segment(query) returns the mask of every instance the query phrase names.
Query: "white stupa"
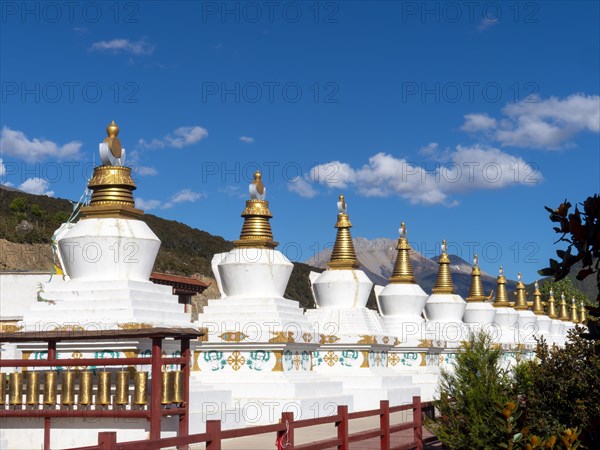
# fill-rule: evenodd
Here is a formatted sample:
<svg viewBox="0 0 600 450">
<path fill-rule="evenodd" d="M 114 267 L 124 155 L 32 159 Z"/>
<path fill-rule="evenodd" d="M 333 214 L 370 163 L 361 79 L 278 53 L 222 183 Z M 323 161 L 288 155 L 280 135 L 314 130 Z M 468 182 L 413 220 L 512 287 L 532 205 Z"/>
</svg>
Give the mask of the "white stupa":
<svg viewBox="0 0 600 450">
<path fill-rule="evenodd" d="M 107 128 L 108 137 L 99 145 L 102 165 L 95 168 L 88 185 L 92 192 L 90 204 L 80 209 L 82 217 L 77 223 L 63 225 L 57 234 L 58 255 L 65 277 L 43 285 L 38 297 L 42 300 L 25 313 L 22 324 L 26 330 L 146 328 L 155 327 L 190 327 L 190 317 L 184 311 L 184 305 L 178 303 L 178 297 L 172 294 L 172 287 L 153 284 L 149 279 L 161 242 L 141 218 L 144 212 L 136 208 L 132 192 L 136 187 L 131 177 L 131 168 L 125 166 L 125 152 L 118 138 L 119 128 L 113 121 Z"/>
<path fill-rule="evenodd" d="M 410 258 L 410 246 L 407 238 L 405 225 L 402 221 L 397 247 L 398 251 L 393 272 L 389 279 L 390 283 L 377 293 L 377 301 L 387 333 L 398 338 L 401 344 L 412 345 L 419 345 L 421 334 L 421 328 L 424 321 L 422 314 L 428 297 L 424 290 L 416 283 Z"/>
<path fill-rule="evenodd" d="M 351 225 L 347 212 L 347 207 L 344 197 L 340 196 L 337 204 L 338 212 L 336 225 L 337 235 L 327 270 L 317 276 L 312 276 L 312 287 L 317 308 L 306 312 L 307 316 L 313 323 L 313 328 L 323 330 L 321 344 L 317 352 L 313 354 L 313 368 L 329 379 L 342 382 L 344 387 L 344 393 L 352 393 L 355 409 L 370 409 L 378 407 L 378 400 L 388 400 L 392 406 L 406 403 L 415 395 L 420 395 L 420 388 L 412 383 L 412 376 L 395 373 L 388 368 L 388 353 L 397 340 L 387 334 L 378 312 L 366 308 L 372 284 L 364 272 L 360 270 L 350 232 Z"/>
<path fill-rule="evenodd" d="M 497 334 L 494 337 L 496 341 L 505 346 L 514 346 L 518 341 L 518 324 L 519 314 L 511 305 L 508 299 L 506 288 L 506 279 L 504 275 L 504 270 L 500 266 L 499 274 L 497 278 L 497 287 L 495 299 L 493 305 L 496 310 L 495 322 Z"/>
<path fill-rule="evenodd" d="M 535 289 L 533 294 L 534 298 L 532 309 L 532 313 L 536 314 L 537 320 L 537 331 L 535 334 L 536 337 L 543 337 L 548 342 L 552 342 L 552 336 L 550 331 L 552 323 L 552 319 L 546 315 L 543 307 L 541 297 L 541 293 L 539 289 L 539 284 L 536 279 L 535 285 Z"/>
<path fill-rule="evenodd" d="M 350 232 L 352 226 L 347 213 L 347 206 L 343 195 L 340 195 L 337 205 L 338 209 L 337 221 L 334 227 L 338 230 L 328 269 L 319 275 L 311 277 L 313 291 L 317 308 L 307 311 L 307 317 L 321 330 L 327 330 L 328 324 L 336 323 L 337 328 L 336 335 L 385 335 L 380 316 L 374 311 L 366 307 L 373 284 L 362 270 L 358 270 L 359 266 Z"/>
<path fill-rule="evenodd" d="M 469 327 L 472 332 L 481 329 L 487 329 L 493 325 L 496 314 L 496 310 L 490 302 L 493 292 L 486 298 L 481 281 L 481 271 L 478 264 L 478 256 L 475 254 L 473 264 L 471 285 L 464 314 L 463 320 Z"/>
<path fill-rule="evenodd" d="M 433 337 L 437 341 L 444 341 L 448 347 L 455 347 L 468 338 L 468 327 L 465 326 L 462 320 L 466 306 L 465 300 L 454 292 L 454 285 L 451 277 L 450 268 L 450 261 L 447 251 L 446 240 L 442 241 L 438 272 L 435 284 L 432 290 L 432 294 L 428 297 L 425 308 L 425 312 L 428 320 L 425 324 L 425 330 L 424 335 Z"/>
<path fill-rule="evenodd" d="M 551 288 L 549 292 L 548 307 L 548 316 L 551 320 L 551 322 L 548 339 L 549 343 L 560 344 L 563 340 L 563 322 L 559 320 L 558 315 L 556 309 L 556 302 L 553 291 Z"/>
<path fill-rule="evenodd" d="M 561 322 L 560 331 L 557 344 L 561 346 L 565 344 L 567 337 L 568 331 L 576 326 L 571 320 L 571 315 L 569 314 L 569 310 L 564 292 L 561 295 L 561 300 L 559 306 L 558 320 Z"/>
<path fill-rule="evenodd" d="M 298 301 L 284 298 L 284 293 L 294 266 L 276 247 L 269 220 L 272 216 L 260 172 L 256 172 L 249 186 L 250 197 L 242 214 L 244 222 L 240 236 L 230 252 L 215 255 L 212 261 L 213 270 L 222 298 L 209 300 L 195 324 L 207 330 L 206 342 L 195 346 L 199 371 L 192 373 L 191 382 L 231 391 L 234 400 L 241 409 L 254 408 L 260 413 L 256 423 L 269 423 L 284 410 L 293 410 L 298 414 L 318 416 L 325 414 L 331 405 L 346 404 L 352 407 L 352 395 L 344 393 L 342 383 L 329 380 L 313 372 L 312 356 L 319 343 L 320 335 L 304 314 Z"/>
<path fill-rule="evenodd" d="M 526 292 L 524 284 L 522 281 L 522 275 L 519 271 L 515 295 L 516 295 L 516 299 L 514 308 L 518 313 L 518 317 L 517 321 L 518 325 L 518 341 L 520 344 L 531 345 L 536 345 L 535 336 L 538 331 L 537 319 L 537 315 L 529 309 L 526 297 Z"/>
<path fill-rule="evenodd" d="M 570 320 L 567 325 L 565 333 L 565 337 L 570 329 L 574 329 L 580 322 L 576 301 L 575 297 L 572 297 L 571 301 L 570 312 Z"/>
<path fill-rule="evenodd" d="M 199 326 L 206 328 L 208 332 L 208 342 L 219 342 L 228 341 L 221 335 L 228 333 L 240 333 L 246 337 L 240 341 L 249 342 L 267 342 L 282 333 L 291 341 L 306 342 L 315 342 L 316 336 L 297 301 L 284 298 L 284 293 L 294 265 L 281 253 L 274 248 L 279 244 L 274 241 L 269 221 L 272 216 L 266 199 L 266 189 L 263 184 L 260 172 L 256 172 L 249 186 L 250 197 L 242 214 L 245 219 L 239 240 L 234 242 L 234 247 L 231 251 L 214 255 L 212 262 L 213 271 L 222 298 L 209 300 L 197 322 Z"/>
</svg>

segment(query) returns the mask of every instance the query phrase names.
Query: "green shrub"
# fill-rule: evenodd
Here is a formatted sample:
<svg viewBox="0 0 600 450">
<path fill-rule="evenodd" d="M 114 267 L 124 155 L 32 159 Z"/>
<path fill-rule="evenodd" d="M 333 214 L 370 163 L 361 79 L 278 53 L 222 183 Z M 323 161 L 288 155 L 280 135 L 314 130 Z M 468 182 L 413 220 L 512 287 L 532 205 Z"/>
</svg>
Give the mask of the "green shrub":
<svg viewBox="0 0 600 450">
<path fill-rule="evenodd" d="M 597 353 L 598 341 L 586 339 L 580 335 L 581 329 L 571 332 L 564 348 L 550 347 L 543 341 L 538 344 L 536 350 L 537 360 L 526 363 L 526 369 L 530 380 L 527 384 L 521 381 L 526 407 L 527 421 L 532 424 L 532 429 L 541 434 L 550 434 L 563 427 L 577 428 L 581 430 L 582 448 L 600 448 L 600 375 L 600 358 Z"/>
<path fill-rule="evenodd" d="M 501 350 L 493 346 L 489 335 L 482 332 L 473 335 L 457 354 L 453 371 L 442 370 L 439 384 L 440 390 L 440 399 L 434 402 L 440 417 L 426 424 L 444 445 L 451 449 L 496 449 L 504 437 L 503 431 L 497 427 L 498 405 L 504 405 L 510 401 L 511 393 L 511 381 L 507 372 L 500 367 Z"/>
</svg>

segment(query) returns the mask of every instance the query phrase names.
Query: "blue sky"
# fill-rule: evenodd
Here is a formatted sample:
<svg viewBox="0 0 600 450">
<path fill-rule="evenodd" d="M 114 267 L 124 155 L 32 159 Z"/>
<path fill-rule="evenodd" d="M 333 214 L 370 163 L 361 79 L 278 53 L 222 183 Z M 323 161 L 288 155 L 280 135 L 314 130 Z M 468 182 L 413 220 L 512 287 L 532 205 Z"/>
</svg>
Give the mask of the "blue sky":
<svg viewBox="0 0 600 450">
<path fill-rule="evenodd" d="M 430 257 L 437 253 L 441 239 L 448 239 L 450 252 L 470 260 L 475 249 L 484 270 L 495 274 L 500 264 L 512 279 L 520 270 L 529 283 L 558 247 L 543 205 L 556 206 L 566 197 L 573 203 L 600 191 L 599 2 L 73 2 L 7 2 L 1 2 L 1 182 L 33 192 L 78 200 L 110 119 L 121 127 L 120 138 L 136 171 L 138 205 L 148 211 L 234 240 L 239 234 L 248 181 L 257 167 L 262 169 L 274 218 L 271 225 L 281 250 L 294 260 L 306 260 L 333 240 L 337 195 L 345 193 L 355 236 L 396 238 L 398 225 L 405 220 L 413 247 Z"/>
</svg>

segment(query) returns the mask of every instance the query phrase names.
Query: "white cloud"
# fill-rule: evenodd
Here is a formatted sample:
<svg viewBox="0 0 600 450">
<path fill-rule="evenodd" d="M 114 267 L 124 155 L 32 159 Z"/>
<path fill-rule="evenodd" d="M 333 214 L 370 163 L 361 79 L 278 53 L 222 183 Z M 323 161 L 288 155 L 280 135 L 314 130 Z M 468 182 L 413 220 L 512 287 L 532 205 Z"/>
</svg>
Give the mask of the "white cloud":
<svg viewBox="0 0 600 450">
<path fill-rule="evenodd" d="M 513 185 L 528 185 L 540 183 L 542 175 L 533 167 L 517 156 L 513 156 L 498 149 L 476 145 L 471 147 L 459 146 L 444 154 L 444 161 L 434 158 L 420 163 L 410 162 L 403 158 L 397 158 L 389 154 L 379 153 L 369 158 L 368 163 L 355 169 L 346 163 L 335 161 L 313 167 L 307 177 L 296 181 L 297 188 L 289 182 L 288 189 L 301 195 L 311 196 L 318 195 L 314 185 L 318 184 L 337 189 L 351 189 L 366 197 L 382 197 L 397 196 L 416 204 L 445 204 L 449 206 L 457 205 L 457 201 L 450 198 L 453 194 L 474 190 L 504 188 Z"/>
<path fill-rule="evenodd" d="M 174 203 L 189 202 L 193 202 L 203 197 L 203 194 L 196 192 L 192 191 L 189 189 L 183 189 L 175 194 L 170 200 Z"/>
<path fill-rule="evenodd" d="M 167 147 L 182 148 L 191 145 L 200 141 L 208 136 L 207 130 L 199 126 L 193 126 L 189 127 L 180 127 L 175 130 L 161 139 L 152 139 L 149 143 L 143 139 L 138 140 L 138 144 L 141 148 L 154 149 L 159 149 Z"/>
<path fill-rule="evenodd" d="M 31 140 L 21 131 L 11 129 L 7 127 L 3 127 L 0 137 L 0 151 L 5 154 L 19 158 L 28 162 L 36 162 L 45 159 L 75 159 L 80 157 L 81 142 L 76 141 L 72 141 L 60 146 L 53 142 L 48 140 L 35 138 Z"/>
<path fill-rule="evenodd" d="M 137 173 L 142 176 L 154 176 L 158 174 L 158 172 L 155 168 L 146 166 L 138 166 L 137 169 Z"/>
<path fill-rule="evenodd" d="M 149 43 L 145 38 L 137 41 L 133 42 L 128 39 L 121 39 L 113 39 L 109 41 L 101 41 L 93 43 L 89 50 L 94 51 L 120 53 L 126 53 L 139 56 L 152 54 L 154 50 L 154 46 Z"/>
<path fill-rule="evenodd" d="M 492 129 L 496 127 L 496 119 L 490 117 L 486 114 L 468 114 L 464 116 L 465 122 L 461 128 L 463 131 L 470 132 L 475 132 L 484 131 Z"/>
<path fill-rule="evenodd" d="M 25 181 L 20 185 L 19 185 L 18 189 L 31 194 L 40 195 L 53 196 L 54 192 L 48 190 L 49 184 L 47 180 L 41 179 L 37 177 L 33 177 L 35 178 L 30 178 Z"/>
<path fill-rule="evenodd" d="M 332 187 L 341 188 L 345 188 L 352 179 L 354 175 L 354 172 L 350 165 L 336 160 L 328 163 L 322 164 L 312 167 L 308 175 L 308 181 Z"/>
<path fill-rule="evenodd" d="M 242 136 L 238 139 L 242 142 L 247 143 L 252 143 L 256 140 L 252 137 L 244 136 Z"/>
<path fill-rule="evenodd" d="M 573 94 L 563 99 L 553 97 L 543 100 L 536 96 L 530 96 L 525 101 L 506 105 L 502 110 L 505 117 L 497 121 L 482 114 L 470 114 L 465 116 L 466 121 L 461 128 L 470 132 L 483 132 L 487 137 L 500 143 L 504 146 L 511 146 L 551 150 L 574 146 L 570 141 L 577 133 L 585 132 L 600 133 L 600 96 L 596 95 Z"/>
<path fill-rule="evenodd" d="M 0 159 L 0 177 L 4 175 L 6 173 L 6 169 L 3 163 L 3 161 L 1 157 Z"/>
<path fill-rule="evenodd" d="M 435 142 L 432 142 L 421 148 L 419 150 L 419 154 L 426 155 L 430 155 L 435 154 L 439 146 L 439 144 Z"/>
<path fill-rule="evenodd" d="M 142 198 L 138 197 L 136 198 L 135 199 L 135 205 L 136 207 L 147 211 L 155 209 L 161 206 L 162 202 L 158 200 L 145 200 Z"/>
<path fill-rule="evenodd" d="M 136 206 L 144 210 L 163 209 L 169 209 L 179 203 L 188 202 L 194 202 L 202 198 L 206 197 L 206 194 L 195 192 L 189 189 L 183 189 L 174 194 L 169 200 L 165 202 L 158 200 L 145 200 L 141 198 L 135 198 Z"/>
<path fill-rule="evenodd" d="M 302 197 L 307 198 L 312 198 L 318 195 L 318 191 L 307 181 L 305 179 L 298 176 L 293 179 L 287 184 L 288 190 L 296 193 Z"/>
<path fill-rule="evenodd" d="M 494 25 L 498 24 L 499 22 L 499 18 L 491 18 L 486 16 L 482 19 L 477 28 L 477 30 L 481 32 L 486 30 Z"/>
</svg>

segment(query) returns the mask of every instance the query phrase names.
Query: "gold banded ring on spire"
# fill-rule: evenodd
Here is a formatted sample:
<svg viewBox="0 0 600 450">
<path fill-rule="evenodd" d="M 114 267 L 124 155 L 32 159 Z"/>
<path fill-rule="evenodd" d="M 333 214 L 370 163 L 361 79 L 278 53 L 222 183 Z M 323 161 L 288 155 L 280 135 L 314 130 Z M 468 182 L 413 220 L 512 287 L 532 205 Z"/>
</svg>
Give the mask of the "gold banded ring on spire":
<svg viewBox="0 0 600 450">
<path fill-rule="evenodd" d="M 131 176 L 131 167 L 104 164 L 95 168 L 93 175 L 88 183 L 88 187 L 92 192 L 90 204 L 81 209 L 82 218 L 138 218 L 143 215 L 143 211 L 135 208 L 135 201 L 132 193 L 136 186 Z M 119 133 L 117 125 L 113 121 L 107 128 L 107 133 L 109 137 L 105 139 L 105 143 L 112 145 L 111 150 L 121 154 L 120 140 L 116 137 Z"/>
<path fill-rule="evenodd" d="M 266 189 L 263 184 L 261 175 L 258 170 L 254 175 L 254 179 L 249 187 L 250 195 L 251 199 L 246 201 L 246 207 L 241 215 L 245 220 L 241 232 L 239 240 L 234 241 L 235 248 L 262 248 L 273 249 L 279 244 L 273 240 L 273 234 L 271 229 L 270 220 L 273 217 L 269 209 L 269 202 L 264 199 L 266 194 Z"/>
<path fill-rule="evenodd" d="M 541 298 L 541 293 L 539 289 L 539 285 L 537 281 L 536 281 L 534 287 L 535 285 L 535 289 L 533 295 L 534 299 L 533 302 L 532 311 L 537 315 L 544 315 L 544 311 Z"/>
<path fill-rule="evenodd" d="M 505 277 L 504 272 L 502 267 L 500 267 L 500 271 L 497 280 L 497 291 L 494 303 L 493 304 L 494 307 L 509 307 L 510 305 L 508 298 L 506 287 L 507 282 Z"/>
<path fill-rule="evenodd" d="M 548 310 L 547 314 L 549 318 L 553 319 L 557 319 L 556 305 L 555 302 L 554 294 L 552 289 L 550 289 L 549 295 L 548 306 Z"/>
<path fill-rule="evenodd" d="M 350 231 L 352 226 L 347 213 L 345 200 L 343 195 L 340 195 L 338 203 L 338 213 L 336 225 L 337 231 L 336 238 L 328 266 L 329 269 L 336 270 L 349 270 L 358 269 L 360 265 L 357 259 Z"/>
<path fill-rule="evenodd" d="M 410 260 L 410 246 L 407 239 L 405 223 L 402 222 L 400 230 L 400 235 L 396 248 L 398 251 L 393 271 L 391 277 L 389 278 L 389 282 L 395 284 L 416 284 L 416 280 L 414 274 L 412 264 Z"/>
<path fill-rule="evenodd" d="M 486 298 L 481 281 L 481 271 L 478 265 L 478 256 L 474 255 L 474 261 L 472 271 L 471 284 L 469 294 L 466 299 L 469 302 L 481 302 L 487 299 Z"/>
<path fill-rule="evenodd" d="M 450 271 L 450 260 L 447 251 L 446 241 L 444 239 L 442 242 L 442 252 L 438 263 L 439 267 L 437 275 L 435 284 L 432 290 L 433 294 L 454 294 L 454 287 Z"/>
<path fill-rule="evenodd" d="M 522 281 L 522 275 L 520 271 L 518 274 L 518 281 L 516 287 L 516 299 L 514 309 L 517 310 L 527 310 L 528 308 L 526 296 L 526 292 L 524 283 Z"/>
</svg>

